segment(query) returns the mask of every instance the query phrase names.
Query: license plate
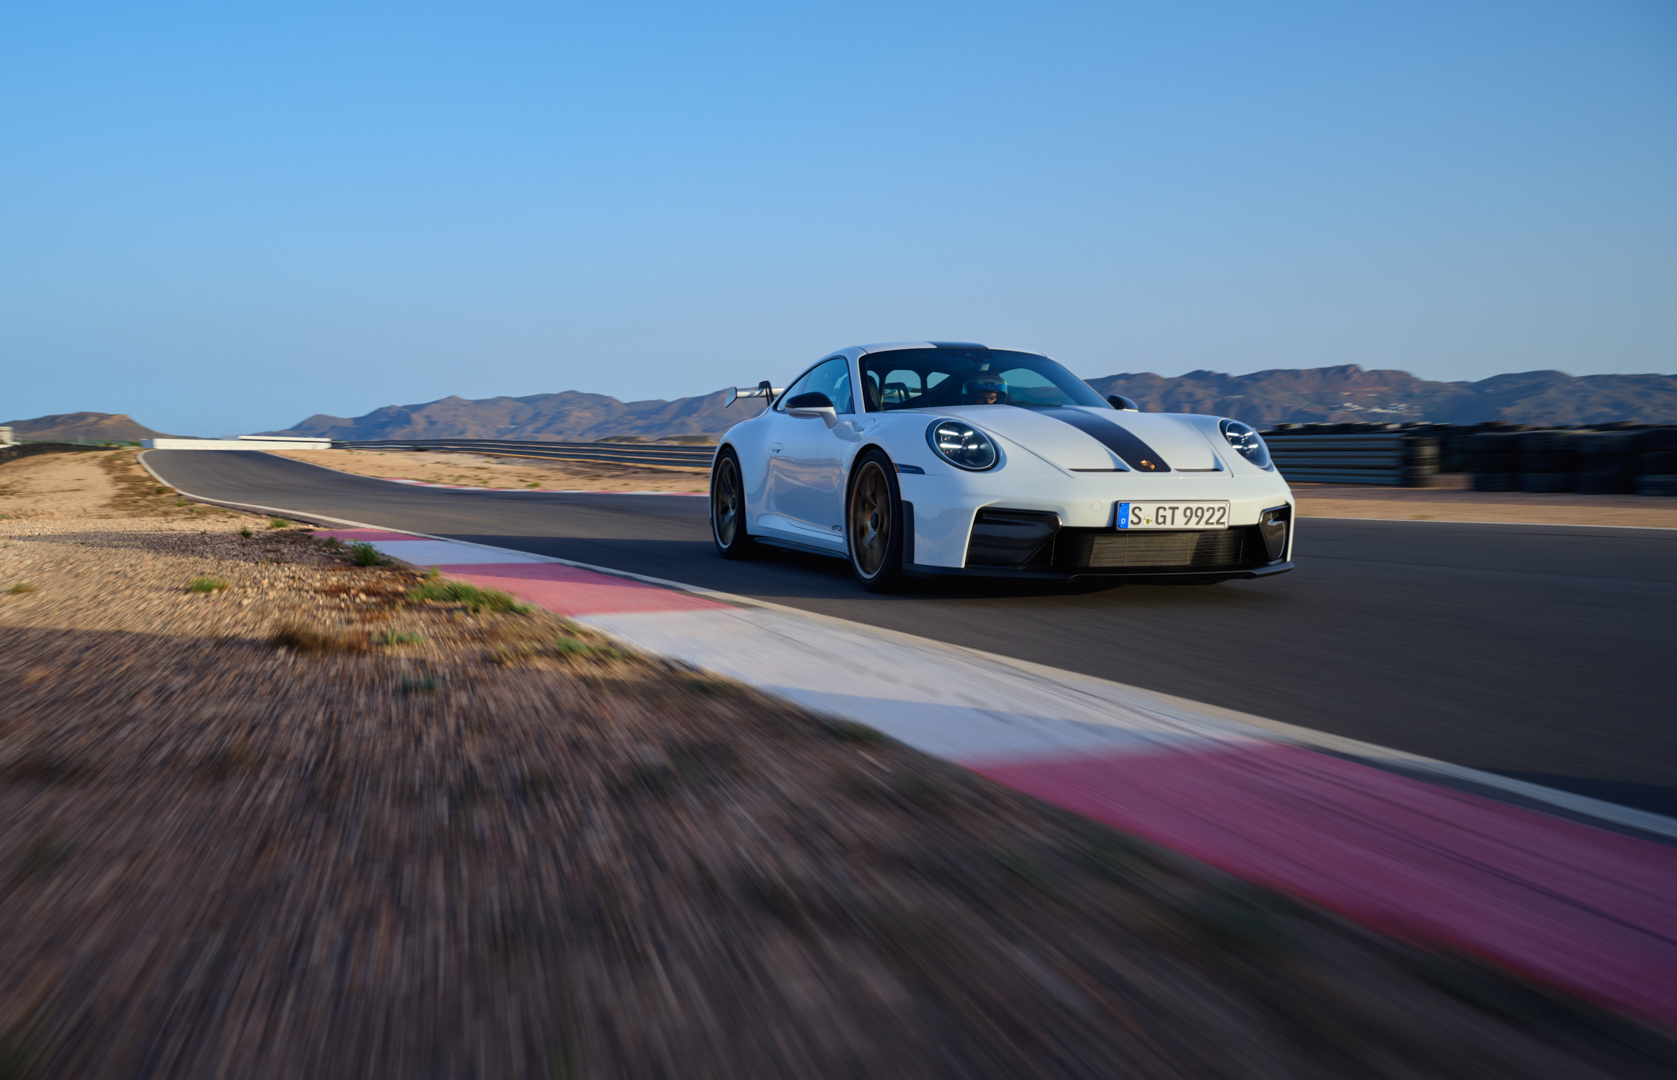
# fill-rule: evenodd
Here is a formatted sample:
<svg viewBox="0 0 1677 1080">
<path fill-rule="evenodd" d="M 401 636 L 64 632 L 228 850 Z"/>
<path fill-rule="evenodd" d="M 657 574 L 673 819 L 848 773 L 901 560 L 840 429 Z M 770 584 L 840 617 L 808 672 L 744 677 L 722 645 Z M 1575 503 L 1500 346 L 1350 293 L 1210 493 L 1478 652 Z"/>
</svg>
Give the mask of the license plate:
<svg viewBox="0 0 1677 1080">
<path fill-rule="evenodd" d="M 1229 502 L 1121 502 L 1117 504 L 1116 520 L 1118 529 L 1227 529 L 1229 524 Z"/>
</svg>

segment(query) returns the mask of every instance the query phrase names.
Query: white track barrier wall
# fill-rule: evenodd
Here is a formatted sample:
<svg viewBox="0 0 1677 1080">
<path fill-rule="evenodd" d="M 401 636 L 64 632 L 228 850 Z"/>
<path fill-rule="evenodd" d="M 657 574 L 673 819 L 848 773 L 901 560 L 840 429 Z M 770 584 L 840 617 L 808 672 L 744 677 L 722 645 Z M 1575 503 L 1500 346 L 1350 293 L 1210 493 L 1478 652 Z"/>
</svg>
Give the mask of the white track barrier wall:
<svg viewBox="0 0 1677 1080">
<path fill-rule="evenodd" d="M 305 440 L 292 438 L 268 440 L 241 437 L 237 439 L 176 439 L 164 438 L 143 440 L 142 445 L 145 449 L 172 450 L 273 450 L 330 449 L 331 440 Z"/>
</svg>

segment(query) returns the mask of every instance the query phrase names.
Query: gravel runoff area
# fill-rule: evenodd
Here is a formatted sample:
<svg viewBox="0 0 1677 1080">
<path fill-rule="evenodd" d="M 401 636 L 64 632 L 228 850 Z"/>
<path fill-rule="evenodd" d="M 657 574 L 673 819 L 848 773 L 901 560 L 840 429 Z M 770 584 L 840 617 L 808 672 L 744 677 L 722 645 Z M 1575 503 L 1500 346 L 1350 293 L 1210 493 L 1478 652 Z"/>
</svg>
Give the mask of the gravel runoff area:
<svg viewBox="0 0 1677 1080">
<path fill-rule="evenodd" d="M 449 590 L 413 567 L 354 565 L 350 552 L 266 519 L 180 505 L 121 453 L 40 456 L 0 467 L 0 1078 L 23 1078 L 1086 1077 L 1643 1077 L 1677 1073 L 1677 1047 L 1666 1035 L 1443 952 L 1392 942 L 1075 816 L 1047 807 L 851 724 L 826 721 L 738 685 L 621 651 L 551 615 Z"/>
<path fill-rule="evenodd" d="M 1301 517 L 1319 517 L 1629 526 L 1677 528 L 1677 498 L 1476 492 L 1469 489 L 1470 476 L 1448 473 L 1437 478 L 1435 487 L 1409 489 L 1374 486 L 1297 483 L 1293 487 Z M 703 491 L 709 490 L 707 470 L 602 465 L 593 463 L 531 461 L 474 454 L 404 451 L 327 450 L 277 452 L 281 456 L 363 475 L 492 488 L 574 488 L 605 491 Z"/>
</svg>

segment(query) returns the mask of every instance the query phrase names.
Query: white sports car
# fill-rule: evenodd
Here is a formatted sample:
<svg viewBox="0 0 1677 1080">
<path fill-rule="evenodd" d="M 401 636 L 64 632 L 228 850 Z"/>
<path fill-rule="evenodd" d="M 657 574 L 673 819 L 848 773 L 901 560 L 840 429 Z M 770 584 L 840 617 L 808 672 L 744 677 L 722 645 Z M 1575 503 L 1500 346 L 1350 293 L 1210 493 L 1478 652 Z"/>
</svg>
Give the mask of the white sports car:
<svg viewBox="0 0 1677 1080">
<path fill-rule="evenodd" d="M 1048 356 L 965 343 L 920 342 L 851 347 L 829 354 L 781 391 L 766 383 L 733 395 L 769 399 L 766 411 L 727 430 L 713 458 L 710 521 L 722 557 L 743 559 L 765 544 L 846 558 L 865 589 L 884 592 L 905 576 L 974 575 L 1065 579 L 1080 576 L 1196 583 L 1271 575 L 1290 570 L 1293 498 L 1257 432 L 1246 424 L 1203 414 L 1144 414 L 1123 397 L 1106 399 Z"/>
</svg>

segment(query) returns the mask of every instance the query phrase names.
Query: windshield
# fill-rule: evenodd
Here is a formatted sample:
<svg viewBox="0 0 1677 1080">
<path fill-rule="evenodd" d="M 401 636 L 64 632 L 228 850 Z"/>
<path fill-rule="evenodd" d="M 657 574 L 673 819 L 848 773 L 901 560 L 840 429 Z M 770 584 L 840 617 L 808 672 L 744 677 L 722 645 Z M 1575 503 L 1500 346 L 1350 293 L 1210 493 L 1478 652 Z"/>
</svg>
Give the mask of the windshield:
<svg viewBox="0 0 1677 1080">
<path fill-rule="evenodd" d="M 1076 405 L 1111 408 L 1094 390 L 1055 361 L 1037 354 L 966 347 L 893 350 L 863 355 L 860 362 L 867 412 L 990 404 L 1043 407 Z"/>
</svg>

